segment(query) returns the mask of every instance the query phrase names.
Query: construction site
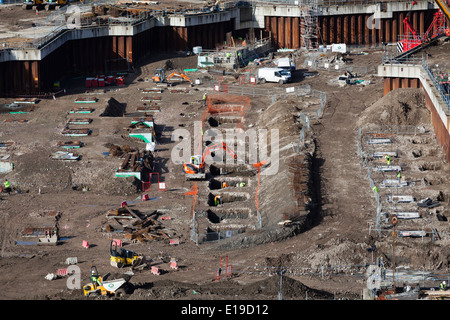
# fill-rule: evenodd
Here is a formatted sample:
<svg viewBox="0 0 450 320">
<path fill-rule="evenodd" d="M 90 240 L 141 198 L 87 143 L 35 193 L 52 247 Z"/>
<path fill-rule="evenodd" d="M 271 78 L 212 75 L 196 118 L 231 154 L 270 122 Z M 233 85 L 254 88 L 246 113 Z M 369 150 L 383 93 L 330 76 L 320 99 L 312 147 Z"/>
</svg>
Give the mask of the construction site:
<svg viewBox="0 0 450 320">
<path fill-rule="evenodd" d="M 449 300 L 450 260 L 450 120 L 450 0 L 379 0 L 165 1 L 24 1 L 4 0 L 0 5 L 0 160 L 0 300 L 8 300 L 308 300 Z"/>
</svg>

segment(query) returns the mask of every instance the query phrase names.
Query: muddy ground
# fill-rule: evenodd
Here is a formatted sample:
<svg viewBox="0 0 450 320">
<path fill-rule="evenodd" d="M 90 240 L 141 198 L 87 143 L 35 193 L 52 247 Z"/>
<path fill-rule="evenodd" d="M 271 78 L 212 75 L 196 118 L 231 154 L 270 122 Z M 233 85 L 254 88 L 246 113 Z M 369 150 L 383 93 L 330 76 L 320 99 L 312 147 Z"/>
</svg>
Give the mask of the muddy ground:
<svg viewBox="0 0 450 320">
<path fill-rule="evenodd" d="M 155 157 L 156 170 L 168 189 L 159 191 L 155 182 L 149 192 L 140 192 L 132 178 L 116 178 L 113 173 L 123 160 L 109 153 L 111 145 L 143 150 L 145 146 L 142 141 L 128 137 L 129 117 L 100 117 L 111 97 L 126 105 L 126 112 L 133 112 L 142 105 L 140 89 L 155 87 L 148 79 L 156 69 L 166 65 L 167 56 L 154 56 L 125 78 L 125 85 L 96 95 L 93 112 L 86 116 L 93 119 L 89 125 L 77 125 L 93 130 L 89 136 L 79 138 L 85 144 L 74 152 L 82 156 L 76 163 L 49 159 L 51 153 L 58 150 L 57 142 L 69 139 L 61 135 L 77 97 L 85 96 L 84 79 L 67 79 L 61 84 L 68 92 L 53 99 L 40 101 L 30 113 L 0 115 L 2 121 L 1 142 L 13 141 L 14 145 L 1 153 L 10 155 L 15 170 L 1 175 L 2 183 L 6 177 L 17 190 L 10 195 L 1 195 L 1 219 L 0 298 L 13 300 L 108 299 L 103 297 L 85 298 L 80 289 L 67 289 L 66 276 L 50 281 L 44 277 L 66 267 L 66 258 L 77 257 L 82 285 L 89 281 L 89 267 L 94 264 L 101 273 L 119 276 L 131 268 L 117 269 L 109 264 L 109 246 L 111 238 L 124 240 L 124 248 L 144 254 L 148 266 L 160 267 L 161 275 L 154 275 L 150 269 L 134 270 L 130 281 L 135 291 L 124 299 L 136 300 L 278 300 L 279 280 L 276 270 L 284 270 L 283 300 L 361 299 L 367 286 L 365 276 L 366 264 L 382 257 L 386 268 L 392 268 L 393 256 L 389 225 L 384 226 L 388 232 L 377 232 L 372 229 L 376 216 L 376 206 L 365 168 L 357 151 L 357 129 L 392 120 L 392 125 L 425 126 L 428 135 L 396 137 L 416 146 L 419 139 L 421 152 L 434 165 L 431 179 L 425 171 L 416 170 L 418 158 L 409 155 L 407 145 L 398 158 L 407 166 L 404 175 L 409 179 L 422 180 L 412 189 L 418 199 L 426 195 L 436 198 L 441 192 L 440 207 L 426 211 L 414 228 L 432 228 L 440 231 L 440 238 L 397 238 L 395 259 L 399 268 L 447 274 L 448 270 L 448 221 L 438 221 L 436 213 L 448 218 L 449 167 L 441 161 L 439 147 L 430 126 L 428 114 L 418 91 L 393 93 L 382 100 L 383 82 L 372 73 L 360 75 L 371 84 L 339 86 L 336 80 L 340 72 L 311 69 L 307 77 L 302 76 L 303 55 L 299 54 L 293 86 L 308 85 L 327 94 L 327 104 L 322 118 L 314 120 L 307 134 L 307 146 L 299 153 L 295 147 L 285 147 L 298 143 L 300 124 L 297 112 L 306 110 L 313 98 L 285 96 L 273 103 L 271 96 L 250 97 L 250 108 L 245 115 L 245 127 L 279 128 L 282 146 L 279 174 L 261 177 L 259 194 L 262 228 L 250 228 L 227 239 L 196 244 L 191 238 L 193 196 L 184 194 L 192 189 L 193 181 L 186 181 L 180 165 L 171 161 L 172 150 L 177 144 L 171 135 L 178 128 L 193 130 L 193 121 L 201 119 L 204 112 L 201 97 L 205 91 L 212 97 L 225 95 L 213 91 L 218 76 L 202 72 L 188 73 L 189 78 L 201 80 L 201 84 L 191 87 L 185 82 L 177 83 L 174 88 L 188 89 L 190 93 L 172 93 L 165 88 L 158 103 L 162 111 L 154 114 L 158 135 Z M 157 218 L 170 238 L 179 240 L 179 245 L 170 244 L 169 239 L 140 242 L 129 241 L 124 234 L 104 231 L 109 221 L 105 213 L 119 208 L 122 201 L 126 201 L 131 209 L 144 216 L 159 211 Z M 289 186 L 292 179 L 288 160 L 298 154 L 305 156 L 309 203 L 308 210 L 298 224 L 283 227 L 277 224 L 285 219 L 285 205 L 292 204 L 295 193 Z M 61 244 L 57 246 L 35 246 L 36 238 L 22 237 L 23 228 L 54 225 L 53 211 L 61 213 L 59 221 Z M 255 197 L 257 178 L 253 171 L 243 192 L 249 196 L 236 208 L 256 211 Z M 381 60 L 382 51 L 368 50 L 369 54 L 351 54 L 353 66 L 377 66 Z M 199 213 L 211 209 L 207 202 L 210 191 L 206 182 L 199 182 L 196 208 Z M 177 56 L 174 52 L 170 59 L 173 70 L 196 68 L 196 57 Z M 216 280 L 216 274 L 226 256 L 233 272 Z M 197 218 L 202 229 L 208 223 L 207 214 Z M 259 87 L 285 90 L 279 85 L 267 84 Z M 170 258 L 176 258 L 178 270 L 170 268 Z M 228 84 L 238 84 L 234 77 L 228 77 Z M 373 256 L 366 249 L 374 245 L 376 249 Z M 81 247 L 84 240 L 89 242 L 90 248 Z M 149 201 L 141 201 L 144 194 L 149 194 Z M 395 109 L 409 115 L 392 114 Z M 423 179 L 440 181 L 425 184 Z M 24 290 L 32 282 L 34 290 Z M 424 285 L 437 286 L 432 280 Z M 249 224 L 256 225 L 254 215 Z M 10 98 L 0 103 L 12 103 Z M 204 237 L 205 229 L 198 231 Z"/>
</svg>

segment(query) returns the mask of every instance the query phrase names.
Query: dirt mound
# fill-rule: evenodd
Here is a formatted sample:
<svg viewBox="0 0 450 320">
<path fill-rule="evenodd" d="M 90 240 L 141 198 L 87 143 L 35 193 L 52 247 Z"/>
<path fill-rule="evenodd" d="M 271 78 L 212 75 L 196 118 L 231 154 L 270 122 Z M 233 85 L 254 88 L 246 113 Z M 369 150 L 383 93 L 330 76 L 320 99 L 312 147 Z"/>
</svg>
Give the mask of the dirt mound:
<svg viewBox="0 0 450 320">
<path fill-rule="evenodd" d="M 397 89 L 392 91 L 369 107 L 361 114 L 360 118 L 357 122 L 358 127 L 370 124 L 381 125 L 418 125 L 430 122 L 430 115 L 425 105 L 425 98 L 421 89 L 408 88 L 406 89 Z"/>
</svg>

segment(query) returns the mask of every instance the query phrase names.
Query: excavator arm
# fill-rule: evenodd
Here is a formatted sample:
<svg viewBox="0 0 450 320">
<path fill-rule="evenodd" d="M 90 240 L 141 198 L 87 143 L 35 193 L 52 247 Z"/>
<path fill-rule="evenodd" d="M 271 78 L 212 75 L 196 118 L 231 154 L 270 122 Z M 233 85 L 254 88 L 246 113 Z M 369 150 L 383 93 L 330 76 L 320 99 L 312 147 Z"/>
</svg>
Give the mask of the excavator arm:
<svg viewBox="0 0 450 320">
<path fill-rule="evenodd" d="M 450 23 L 450 11 L 449 4 L 447 0 L 435 0 L 436 3 L 442 12 L 445 16 L 448 22 Z"/>
<path fill-rule="evenodd" d="M 202 161 L 201 165 L 203 166 L 206 158 L 210 153 L 218 150 L 222 150 L 222 149 L 229 153 L 233 158 L 234 159 L 236 159 L 237 155 L 229 148 L 228 147 L 225 142 L 223 142 L 211 146 L 205 149 L 205 151 L 202 158 Z"/>
<path fill-rule="evenodd" d="M 235 160 L 238 156 L 227 146 L 225 142 L 221 142 L 223 143 L 218 143 L 214 145 L 207 147 L 201 158 L 201 162 L 196 164 L 194 163 L 185 163 L 183 166 L 183 170 L 188 177 L 194 177 L 194 175 L 199 175 L 198 178 L 203 178 L 204 174 L 205 160 L 208 155 L 215 151 L 222 150 L 222 149 L 229 153 Z M 190 160 L 196 159 L 200 160 L 198 156 L 194 156 Z"/>
<path fill-rule="evenodd" d="M 183 79 L 191 83 L 192 83 L 192 80 L 184 74 L 175 72 L 174 72 L 168 76 L 167 77 L 166 79 L 169 80 L 173 77 L 178 77 Z"/>
</svg>

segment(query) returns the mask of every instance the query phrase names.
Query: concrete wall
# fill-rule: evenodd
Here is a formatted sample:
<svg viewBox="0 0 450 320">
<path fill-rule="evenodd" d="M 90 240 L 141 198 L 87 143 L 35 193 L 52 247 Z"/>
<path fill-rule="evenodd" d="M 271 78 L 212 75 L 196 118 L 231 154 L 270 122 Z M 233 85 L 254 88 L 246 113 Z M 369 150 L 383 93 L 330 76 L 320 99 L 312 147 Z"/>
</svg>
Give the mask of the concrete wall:
<svg viewBox="0 0 450 320">
<path fill-rule="evenodd" d="M 257 5 L 253 8 L 235 8 L 224 11 L 185 15 L 169 15 L 156 17 L 133 26 L 117 25 L 67 30 L 49 41 L 40 49 L 14 50 L 0 50 L 0 95 L 21 94 L 48 90 L 52 83 L 61 77 L 63 71 L 72 72 L 105 72 L 105 62 L 114 59 L 125 59 L 133 65 L 143 57 L 154 52 L 189 50 L 196 46 L 201 46 L 206 49 L 214 49 L 226 40 L 226 34 L 232 32 L 236 36 L 244 36 L 250 30 L 255 30 L 256 36 L 264 29 L 264 37 L 271 35 L 275 48 L 301 48 L 302 26 L 300 7 L 285 5 Z M 423 34 L 431 21 L 435 6 L 423 0 L 419 0 L 417 5 L 411 7 L 403 2 L 390 2 L 384 7 L 377 5 L 332 6 L 321 8 L 318 23 L 319 44 L 342 43 L 364 45 L 378 45 L 382 42 L 396 42 L 398 34 L 403 34 L 403 18 L 410 12 L 410 20 L 416 30 Z M 368 29 L 367 23 L 374 12 L 378 12 L 382 18 L 379 28 Z"/>
</svg>

